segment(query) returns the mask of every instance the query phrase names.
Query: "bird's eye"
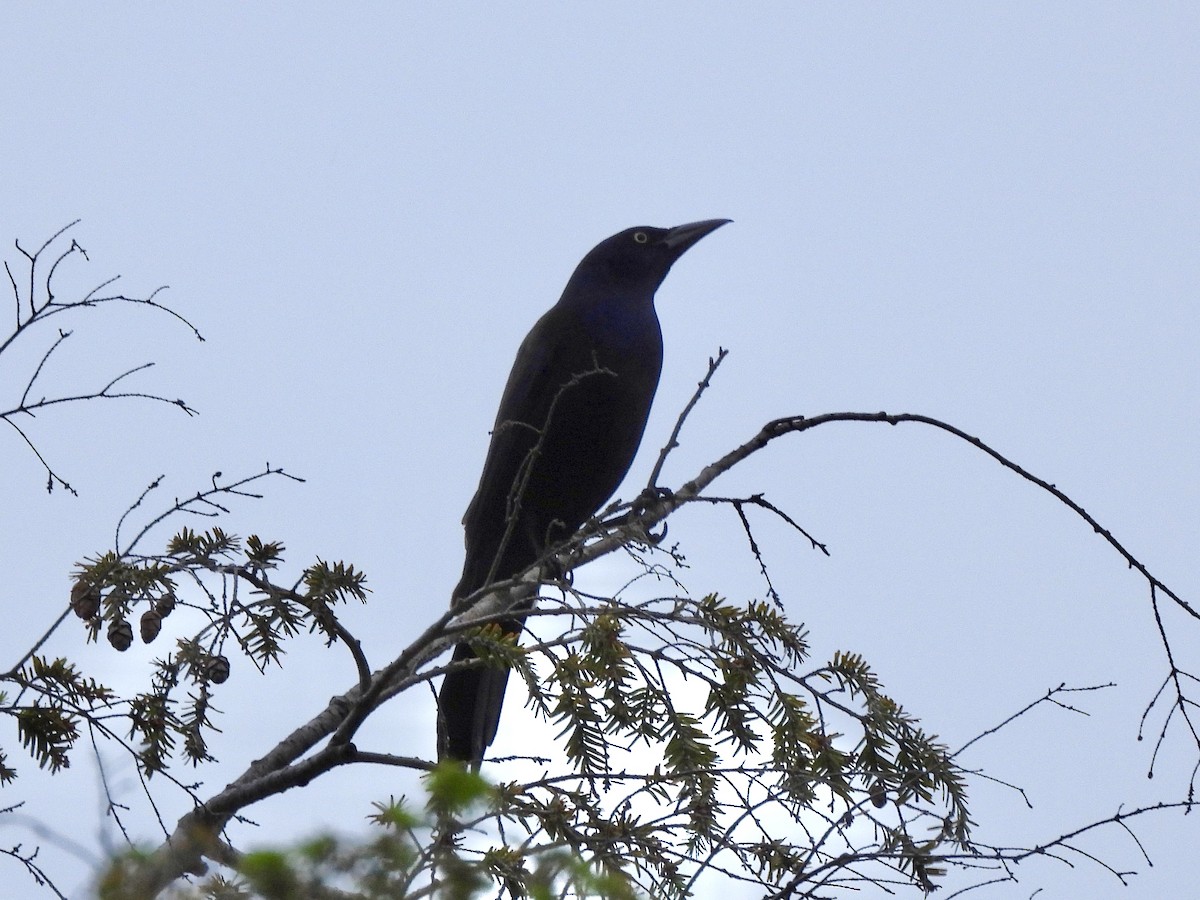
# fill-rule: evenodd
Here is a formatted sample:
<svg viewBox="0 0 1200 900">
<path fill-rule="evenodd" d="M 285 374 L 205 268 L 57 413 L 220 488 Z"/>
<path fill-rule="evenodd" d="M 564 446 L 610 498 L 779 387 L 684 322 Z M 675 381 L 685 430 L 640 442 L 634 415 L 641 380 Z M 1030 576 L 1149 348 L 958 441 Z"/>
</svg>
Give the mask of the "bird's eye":
<svg viewBox="0 0 1200 900">
<path fill-rule="evenodd" d="M 648 239 L 648 235 L 644 232 L 638 231 L 633 236 L 634 240 L 638 243 L 643 244 L 647 243 Z"/>
</svg>

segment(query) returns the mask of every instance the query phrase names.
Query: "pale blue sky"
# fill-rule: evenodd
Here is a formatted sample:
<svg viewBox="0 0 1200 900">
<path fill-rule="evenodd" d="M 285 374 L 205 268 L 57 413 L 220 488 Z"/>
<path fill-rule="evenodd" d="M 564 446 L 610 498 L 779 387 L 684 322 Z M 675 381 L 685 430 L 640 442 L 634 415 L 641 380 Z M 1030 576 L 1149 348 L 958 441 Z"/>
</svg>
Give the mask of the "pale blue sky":
<svg viewBox="0 0 1200 900">
<path fill-rule="evenodd" d="M 518 342 L 594 242 L 630 224 L 670 225 L 711 216 L 736 220 L 686 255 L 658 294 L 667 358 L 645 450 L 655 450 L 719 344 L 733 351 L 664 476 L 675 485 L 775 416 L 854 409 L 922 412 L 954 422 L 1070 492 L 1175 590 L 1198 599 L 1200 390 L 1195 347 L 1200 324 L 1200 13 L 1188 4 L 713 4 L 331 5 L 177 6 L 9 4 L 0 13 L 0 240 L 35 244 L 71 219 L 93 261 L 74 275 L 82 285 L 119 273 L 131 293 L 170 283 L 169 300 L 209 338 L 202 346 L 169 321 L 135 311 L 79 319 L 62 384 L 95 384 L 126 365 L 159 361 L 140 383 L 187 399 L 202 416 L 116 403 L 43 416 L 31 433 L 83 496 L 45 495 L 37 462 L 12 435 L 1 435 L 5 652 L 16 658 L 62 608 L 73 561 L 110 543 L 116 517 L 154 475 L 167 473 L 167 494 L 192 492 L 212 471 L 249 472 L 268 459 L 310 479 L 239 507 L 229 526 L 285 541 L 292 562 L 345 557 L 368 572 L 373 602 L 346 615 L 380 664 L 443 608 L 461 562 L 460 516 L 473 489 L 500 389 Z M 792 616 L 809 624 L 816 653 L 861 650 L 897 698 L 955 746 L 1059 683 L 1119 682 L 1086 702 L 1091 718 L 1040 711 L 966 760 L 1029 790 L 1032 812 L 1011 792 L 977 789 L 981 839 L 1032 843 L 1130 804 L 1181 797 L 1195 756 L 1176 733 L 1148 783 L 1149 742 L 1135 742 L 1137 719 L 1165 671 L 1143 585 L 1080 521 L 964 444 L 919 428 L 842 425 L 780 444 L 717 487 L 723 493 L 763 491 L 831 547 L 828 560 L 764 523 L 763 546 Z M 353 678 L 346 659 L 311 642 L 283 672 L 261 680 L 236 660 L 217 749 L 232 765 L 200 774 L 217 787 Z M 1196 818 L 1166 817 L 1140 826 L 1154 869 L 1115 831 L 1084 845 L 1114 865 L 1140 870 L 1125 900 L 1181 895 L 1195 887 Z M 371 800 L 412 789 L 392 772 L 364 771 L 250 810 L 266 840 L 320 825 L 310 810 L 339 810 L 331 824 L 357 828 Z M 688 586 L 747 600 L 763 592 L 730 514 L 696 509 L 671 523 L 694 565 Z M 35 816 L 70 795 L 73 838 L 97 847 L 96 775 L 84 752 L 66 777 L 42 784 L 10 731 L 2 743 L 25 777 L 4 793 Z M 990 896 L 1108 896 L 1120 885 L 1095 867 L 1041 864 Z M 376 749 L 430 754 L 433 701 L 423 694 L 395 702 L 368 734 Z M 98 676 L 137 685 L 147 653 L 82 652 Z M 497 748 L 525 733 L 527 714 L 512 697 Z M 1196 629 L 1178 620 L 1180 651 L 1200 670 Z M 578 575 L 600 586 L 626 574 L 614 560 Z M 76 627 L 57 636 L 52 652 L 76 654 Z M 631 478 L 645 479 L 653 453 L 643 452 Z M 47 866 L 65 855 L 47 843 Z"/>
</svg>

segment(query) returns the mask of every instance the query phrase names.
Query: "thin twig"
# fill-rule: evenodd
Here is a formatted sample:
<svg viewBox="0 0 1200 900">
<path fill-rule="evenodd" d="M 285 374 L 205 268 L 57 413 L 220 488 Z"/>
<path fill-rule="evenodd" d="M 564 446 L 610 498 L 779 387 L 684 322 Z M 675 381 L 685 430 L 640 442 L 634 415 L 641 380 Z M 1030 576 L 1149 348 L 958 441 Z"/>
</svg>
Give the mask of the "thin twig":
<svg viewBox="0 0 1200 900">
<path fill-rule="evenodd" d="M 1061 693 L 1074 692 L 1089 692 L 1102 690 L 1115 687 L 1115 683 L 1110 682 L 1105 684 L 1071 688 L 1062 683 L 1055 687 L 1050 689 L 1042 696 L 1031 702 L 996 725 L 985 730 L 972 738 L 951 754 L 955 758 L 961 755 L 970 747 L 977 742 L 1000 731 L 1038 706 L 1049 702 L 1067 711 L 1073 712 L 1086 716 L 1091 714 L 1057 700 L 1056 696 Z"/>
<path fill-rule="evenodd" d="M 709 358 L 706 374 L 701 380 L 692 396 L 679 415 L 667 442 L 661 450 L 647 481 L 646 489 L 653 492 L 656 487 L 667 458 L 671 451 L 679 446 L 678 439 L 686 420 L 710 385 L 712 377 L 729 353 L 727 349 L 718 346 L 717 356 Z"/>
</svg>

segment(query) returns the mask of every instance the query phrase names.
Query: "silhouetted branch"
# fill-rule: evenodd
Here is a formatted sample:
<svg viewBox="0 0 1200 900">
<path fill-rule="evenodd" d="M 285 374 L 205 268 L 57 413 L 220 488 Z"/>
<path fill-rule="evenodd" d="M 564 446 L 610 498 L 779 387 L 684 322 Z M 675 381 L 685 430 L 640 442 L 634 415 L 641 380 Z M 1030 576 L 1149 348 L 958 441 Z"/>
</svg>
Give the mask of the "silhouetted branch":
<svg viewBox="0 0 1200 900">
<path fill-rule="evenodd" d="M 14 297 L 16 317 L 12 332 L 0 342 L 0 356 L 9 350 L 21 336 L 56 315 L 109 303 L 124 303 L 147 306 L 166 313 L 181 322 L 200 340 L 205 339 L 188 320 L 155 298 L 166 286 L 155 289 L 148 297 L 133 297 L 122 294 L 100 295 L 117 277 L 106 280 L 79 299 L 63 302 L 55 294 L 54 278 L 60 267 L 69 257 L 77 254 L 88 260 L 86 251 L 75 239 L 55 256 L 39 281 L 40 264 L 59 238 L 77 224 L 77 220 L 59 230 L 35 251 L 27 251 L 17 240 L 13 243 L 25 260 L 27 279 L 23 296 L 17 277 L 7 260 L 4 265 Z M 58 395 L 34 396 L 33 391 L 51 358 L 72 334 L 70 330 L 59 329 L 57 336 L 41 356 L 15 405 L 6 410 L 0 410 L 0 417 L 14 428 L 34 453 L 46 473 L 48 491 L 57 484 L 73 494 L 78 493 L 54 469 L 29 435 L 16 424 L 14 419 L 22 415 L 34 418 L 39 412 L 57 406 L 96 400 L 135 399 L 163 403 L 177 407 L 190 416 L 196 413 L 184 400 L 167 398 L 152 392 L 114 389 L 121 382 L 138 372 L 151 367 L 153 363 L 139 365 L 118 374 L 98 389 Z"/>
<path fill-rule="evenodd" d="M 661 450 L 646 484 L 646 489 L 651 492 L 656 488 L 668 455 L 679 446 L 678 439 L 686 420 L 710 385 L 712 377 L 729 353 L 727 349 L 719 347 L 716 357 L 709 357 L 707 372 L 698 384 L 694 393 L 679 415 L 666 444 Z"/>
<path fill-rule="evenodd" d="M 229 512 L 228 508 L 219 502 L 219 498 L 233 496 L 259 500 L 264 495 L 244 490 L 246 486 L 267 478 L 277 476 L 299 483 L 304 483 L 306 479 L 288 473 L 281 467 L 273 467 L 268 461 L 262 471 L 224 484 L 217 482 L 224 474 L 218 470 L 211 477 L 212 487 L 181 500 L 176 497 L 172 505 L 146 522 L 125 547 L 121 546 L 120 532 L 127 517 L 140 507 L 150 493 L 160 486 L 165 476 L 159 476 L 151 482 L 134 503 L 130 505 L 118 520 L 114 538 L 114 549 L 120 557 L 132 554 L 141 541 L 155 528 L 169 519 L 181 514 L 212 517 Z"/>
<path fill-rule="evenodd" d="M 1056 687 L 1050 689 L 1041 697 L 1031 702 L 996 725 L 980 733 L 965 743 L 953 753 L 956 758 L 977 742 L 998 732 L 1017 719 L 1022 717 L 1038 706 L 1049 703 L 1063 710 L 1086 716 L 1090 714 L 1058 699 L 1063 693 L 1081 693 L 1097 691 L 1115 687 L 1115 683 L 1110 683 L 1080 687 L 1067 687 L 1065 683 L 1061 683 Z"/>
<path fill-rule="evenodd" d="M 1194 801 L 1185 801 L 1156 803 L 1126 811 L 1121 809 L 1107 817 L 1093 821 L 1031 847 L 1002 847 L 979 843 L 977 854 L 947 854 L 939 856 L 940 860 L 1002 870 L 1007 875 L 987 883 L 1019 881 L 1010 867 L 1041 858 L 1053 859 L 1068 865 L 1073 865 L 1066 857 L 1067 853 L 1076 855 L 1093 863 L 1113 875 L 1123 885 L 1127 885 L 1129 877 L 1137 873 L 1131 870 L 1119 870 L 1072 843 L 1078 838 L 1102 828 L 1112 825 L 1120 826 L 1128 834 L 1147 864 L 1153 865 L 1141 842 L 1128 823 L 1151 814 L 1180 809 L 1187 816 L 1197 807 Z M 969 888 L 948 896 L 962 896 Z"/>
<path fill-rule="evenodd" d="M 34 454 L 47 473 L 48 493 L 56 483 L 73 495 L 78 497 L 78 492 L 66 481 L 54 471 L 36 446 L 20 426 L 7 417 L 0 416 L 0 419 L 14 429 Z"/>
<path fill-rule="evenodd" d="M 0 847 L 0 854 L 13 858 L 21 864 L 32 877 L 37 885 L 48 889 L 61 900 L 67 900 L 67 896 L 59 890 L 52 880 L 35 861 L 39 850 L 25 851 L 20 843 L 10 847 Z"/>
<path fill-rule="evenodd" d="M 1181 678 L 1186 678 L 1194 682 L 1200 682 L 1196 677 L 1180 669 L 1166 631 L 1159 605 L 1156 585 L 1151 583 L 1151 600 L 1157 629 L 1168 659 L 1169 667 L 1168 675 L 1144 711 L 1139 726 L 1139 741 L 1150 711 L 1157 705 L 1168 683 L 1174 688 L 1175 700 L 1164 719 L 1153 749 L 1148 777 L 1153 777 L 1155 764 L 1172 718 L 1177 710 L 1184 721 L 1194 744 L 1200 751 L 1200 736 L 1189 709 L 1197 704 L 1185 695 Z M 1200 771 L 1200 758 L 1198 758 L 1189 781 L 1189 799 L 1193 799 L 1197 775 Z"/>
<path fill-rule="evenodd" d="M 1168 689 L 1175 693 L 1152 754 L 1151 769 L 1177 710 L 1200 749 L 1185 687 L 1193 677 L 1179 668 L 1158 606 L 1161 593 L 1195 619 L 1200 613 L 1159 581 L 1076 501 L 973 436 L 931 416 L 844 412 L 777 419 L 673 491 L 650 491 L 629 504 L 616 504 L 513 579 L 489 584 L 449 608 L 386 665 L 374 671 L 361 644 L 328 607 L 339 590 L 362 599 L 361 574 L 317 563 L 290 585 L 278 584 L 273 569 L 284 547 L 220 533 L 176 535 L 166 553 L 146 553 L 148 536 L 178 515 L 214 518 L 229 511 L 229 498 L 257 498 L 256 483 L 272 475 L 303 481 L 275 466 L 230 482 L 218 471 L 208 487 L 150 517 L 127 539 L 127 521 L 164 481 L 156 478 L 119 518 L 111 552 L 83 567 L 78 580 L 94 588 L 98 609 L 83 617 L 94 639 L 104 622 L 128 628 L 135 610 L 160 619 L 181 573 L 204 595 L 179 604 L 206 618 L 203 627 L 158 668 L 166 686 L 128 700 L 110 698 L 98 688 L 65 708 L 86 721 L 93 744 L 114 741 L 136 761 L 140 784 L 166 839 L 130 876 L 131 896 L 150 897 L 184 874 L 202 872 L 205 858 L 235 866 L 240 857 L 221 835 L 248 806 L 354 763 L 433 771 L 432 761 L 358 748 L 361 726 L 388 699 L 454 668 L 500 660 L 525 676 L 538 714 L 563 724 L 574 773 L 526 781 L 503 805 L 461 820 L 463 834 L 509 819 L 530 823 L 521 852 L 564 850 L 626 859 L 649 884 L 670 883 L 674 871 L 687 887 L 705 870 L 774 890 L 771 896 L 788 899 L 861 884 L 933 887 L 939 863 L 997 867 L 1009 881 L 1012 867 L 1035 856 L 1083 856 L 1123 879 L 1128 873 L 1109 866 L 1073 842 L 1103 824 L 1125 828 L 1144 853 L 1127 820 L 1154 811 L 1189 807 L 1192 799 L 1119 813 L 1032 848 L 973 846 L 956 757 L 1043 703 L 1086 715 L 1062 697 L 1107 686 L 1057 687 L 952 752 L 938 750 L 881 690 L 860 658 L 838 654 L 830 664 L 800 669 L 808 649 L 802 634 L 779 615 L 780 599 L 746 511 L 753 505 L 784 521 L 826 556 L 830 551 L 761 493 L 739 498 L 706 494 L 713 481 L 776 439 L 833 422 L 919 423 L 961 438 L 1069 507 L 1146 579 L 1170 671 L 1142 717 L 1143 725 Z M 165 772 L 195 807 L 168 827 L 146 779 L 186 752 L 193 763 L 209 759 L 202 740 L 210 679 L 219 685 L 230 671 L 221 649 L 229 638 L 262 670 L 279 650 L 256 646 L 253 627 L 244 635 L 234 621 L 264 623 L 271 642 L 309 627 L 346 646 L 354 665 L 354 684 L 207 799 Z M 653 530 L 683 505 L 697 502 L 732 505 L 774 602 L 735 607 L 716 598 L 660 597 L 641 603 L 586 595 L 566 583 L 578 566 L 630 545 L 654 547 Z M 113 302 L 140 304 L 168 312 L 204 339 L 190 323 L 150 296 L 103 295 L 113 278 L 72 303 L 56 299 L 52 282 L 58 267 L 85 250 L 76 242 L 44 259 L 65 227 L 34 253 L 16 245 L 29 264 L 28 315 L 17 276 L 5 263 L 17 308 L 15 333 L 0 345 L 0 354 L 26 329 L 61 312 Z M 170 403 L 193 415 L 184 401 L 116 388 L 150 363 L 124 371 L 95 392 L 38 398 L 50 359 L 72 334 L 61 329 L 37 362 L 15 409 L 1 414 L 32 449 L 54 483 L 70 490 L 11 417 L 88 399 L 140 398 Z M 562 574 L 563 598 L 528 612 L 531 634 L 547 615 L 555 617 L 553 637 L 519 648 L 482 627 L 510 619 L 512 605 L 535 595 L 547 570 Z M 160 758 L 149 759 L 148 701 L 160 701 L 165 710 L 182 700 L 170 691 L 187 676 L 194 680 L 194 728 L 165 733 Z M 624 741 L 664 747 L 664 766 L 644 773 L 613 770 L 614 730 Z M 660 452 L 647 483 L 655 489 L 668 456 L 728 351 L 720 347 Z M 24 672 L 46 664 L 35 654 L 67 617 L 68 608 L 5 677 L 39 700 L 53 698 L 53 688 Z M 928 761 L 899 778 L 885 763 L 898 738 L 928 750 Z M 852 765 L 840 737 L 846 729 L 879 744 L 875 764 Z M 676 677 L 697 685 L 709 697 L 701 715 L 665 688 Z M 447 647 L 466 636 L 482 649 L 471 663 L 436 663 Z M 804 738 L 778 759 L 756 755 L 763 733 L 780 742 L 790 729 Z M 739 765 L 704 761 L 718 738 L 735 746 Z M 767 810 L 795 812 L 787 828 L 801 828 L 807 847 L 775 826 Z M 518 506 L 543 436 L 539 434 L 510 500 Z M 554 663 L 549 686 L 534 684 L 533 655 Z M 718 823 L 718 787 L 736 799 L 736 814 Z M 123 833 L 126 827 L 100 760 L 108 808 Z M 849 827 L 865 821 L 876 842 L 856 846 Z M 560 802 L 572 804 L 576 817 L 562 829 L 552 815 Z M 340 585 L 322 595 L 308 578 L 324 573 Z M 597 365 L 563 387 L 553 401 L 587 377 L 613 374 Z M 196 672 L 202 662 L 225 662 L 222 677 Z M 641 821 L 633 811 L 641 803 L 659 804 L 652 818 Z M 171 749 L 177 733 L 196 740 L 184 752 Z M 439 851 L 431 843 L 420 858 L 430 865 Z M 867 862 L 883 866 L 883 873 L 857 871 Z M 754 693 L 737 694 L 750 672 Z M 933 836 L 911 837 L 918 825 L 927 825 Z M 637 702 L 620 692 L 638 685 Z"/>
</svg>

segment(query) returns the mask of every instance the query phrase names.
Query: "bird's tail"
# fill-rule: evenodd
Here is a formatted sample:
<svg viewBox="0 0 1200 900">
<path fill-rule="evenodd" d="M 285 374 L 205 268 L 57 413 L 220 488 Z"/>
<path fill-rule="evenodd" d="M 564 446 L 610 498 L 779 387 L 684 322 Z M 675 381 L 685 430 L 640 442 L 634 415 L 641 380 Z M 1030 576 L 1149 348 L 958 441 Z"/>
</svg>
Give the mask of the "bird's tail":
<svg viewBox="0 0 1200 900">
<path fill-rule="evenodd" d="M 458 760 L 478 770 L 486 750 L 495 738 L 502 709 L 509 672 L 508 667 L 478 664 L 449 671 L 444 678 L 438 697 L 437 740 L 438 758 Z M 516 615 L 499 623 L 505 634 L 520 635 L 525 617 L 521 613 L 531 609 L 535 598 L 530 597 L 517 603 L 512 610 Z M 478 658 L 468 642 L 460 642 L 454 649 L 451 663 L 465 663 Z"/>
</svg>

